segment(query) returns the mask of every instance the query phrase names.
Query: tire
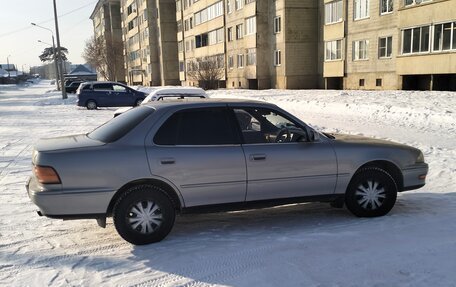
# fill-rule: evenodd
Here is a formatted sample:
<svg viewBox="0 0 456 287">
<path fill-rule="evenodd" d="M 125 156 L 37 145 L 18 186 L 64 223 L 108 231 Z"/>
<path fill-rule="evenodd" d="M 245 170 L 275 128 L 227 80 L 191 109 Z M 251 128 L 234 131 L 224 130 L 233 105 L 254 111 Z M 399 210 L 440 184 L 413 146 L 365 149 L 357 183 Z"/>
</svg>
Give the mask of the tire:
<svg viewBox="0 0 456 287">
<path fill-rule="evenodd" d="M 142 103 L 143 99 L 137 99 L 134 106 L 135 106 L 135 107 L 140 105 Z"/>
<path fill-rule="evenodd" d="M 95 101 L 91 100 L 89 100 L 86 104 L 87 109 L 89 110 L 93 110 L 97 109 L 97 103 Z"/>
<path fill-rule="evenodd" d="M 355 173 L 347 189 L 345 197 L 345 203 L 347 207 L 355 216 L 362 217 L 374 217 L 386 215 L 393 207 L 396 201 L 397 195 L 397 186 L 392 176 L 384 170 L 379 168 L 364 168 Z"/>
<path fill-rule="evenodd" d="M 123 239 L 135 245 L 143 245 L 161 241 L 168 235 L 174 225 L 175 217 L 175 210 L 171 200 L 162 189 L 155 186 L 147 185 L 140 185 L 132 188 L 125 192 L 116 202 L 113 209 L 113 219 L 116 230 Z M 145 220 L 140 220 L 141 215 L 146 216 Z"/>
</svg>

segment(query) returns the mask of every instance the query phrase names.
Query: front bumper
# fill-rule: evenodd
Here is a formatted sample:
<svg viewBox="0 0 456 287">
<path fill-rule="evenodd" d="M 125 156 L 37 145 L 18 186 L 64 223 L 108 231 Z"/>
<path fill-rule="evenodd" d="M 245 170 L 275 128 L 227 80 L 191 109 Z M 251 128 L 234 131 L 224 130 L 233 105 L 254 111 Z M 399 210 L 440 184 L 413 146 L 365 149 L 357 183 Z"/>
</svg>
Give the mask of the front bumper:
<svg viewBox="0 0 456 287">
<path fill-rule="evenodd" d="M 52 190 L 44 190 L 36 181 L 33 177 L 32 177 L 27 180 L 26 187 L 28 195 L 32 202 L 39 208 L 41 215 L 54 218 L 98 218 L 100 214 L 106 214 L 110 201 L 114 194 L 114 191 L 106 190 L 101 191 L 73 190 L 60 191 Z"/>
<path fill-rule="evenodd" d="M 403 169 L 402 171 L 403 177 L 403 191 L 417 189 L 424 186 L 425 184 L 426 175 L 427 175 L 429 169 L 428 164 L 424 163 L 418 163 L 414 165 Z"/>
</svg>

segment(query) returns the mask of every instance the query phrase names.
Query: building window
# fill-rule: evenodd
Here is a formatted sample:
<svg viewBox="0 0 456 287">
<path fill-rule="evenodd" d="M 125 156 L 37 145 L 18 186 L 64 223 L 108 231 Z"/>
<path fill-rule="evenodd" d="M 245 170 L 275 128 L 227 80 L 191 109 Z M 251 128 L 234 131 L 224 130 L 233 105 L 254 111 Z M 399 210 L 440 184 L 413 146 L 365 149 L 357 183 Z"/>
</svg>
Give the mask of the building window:
<svg viewBox="0 0 456 287">
<path fill-rule="evenodd" d="M 180 72 L 184 72 L 185 68 L 185 65 L 183 61 L 179 61 L 179 70 Z"/>
<path fill-rule="evenodd" d="M 256 64 L 256 49 L 254 48 L 249 48 L 251 49 L 247 49 L 247 66 L 257 65 Z"/>
<path fill-rule="evenodd" d="M 178 20 L 177 23 L 177 32 L 181 32 L 182 30 L 182 20 Z"/>
<path fill-rule="evenodd" d="M 208 33 L 206 33 L 199 35 L 195 36 L 196 48 L 198 48 L 208 46 Z"/>
<path fill-rule="evenodd" d="M 223 28 L 219 28 L 221 29 L 214 30 L 208 33 L 207 32 L 208 38 L 208 45 L 212 45 L 223 42 L 224 41 L 224 37 Z"/>
<path fill-rule="evenodd" d="M 385 14 L 390 13 L 393 11 L 393 0 L 380 0 L 381 10 L 381 14 Z"/>
<path fill-rule="evenodd" d="M 456 50 L 456 22 L 447 23 L 439 24 L 434 25 L 434 31 L 433 36 L 434 34 L 433 45 L 433 51 L 437 51 Z"/>
<path fill-rule="evenodd" d="M 334 60 L 338 60 L 342 59 L 341 46 L 342 48 L 342 40 L 337 40 L 333 41 L 325 42 L 325 60 L 328 61 Z"/>
<path fill-rule="evenodd" d="M 342 0 L 337 0 L 339 1 L 336 1 L 325 4 L 325 24 L 337 23 L 338 22 L 342 21 L 343 9 L 343 4 Z"/>
<path fill-rule="evenodd" d="M 424 27 L 419 27 L 408 29 L 402 30 L 402 54 L 420 53 L 425 52 L 429 52 L 430 34 L 430 26 L 422 26 Z"/>
<path fill-rule="evenodd" d="M 405 6 L 414 5 L 418 5 L 423 3 L 433 1 L 431 0 L 404 0 Z"/>
<path fill-rule="evenodd" d="M 362 87 L 365 85 L 365 79 L 360 79 L 359 82 L 359 86 Z"/>
<path fill-rule="evenodd" d="M 354 0 L 354 19 L 357 20 L 367 18 L 369 17 L 369 0 Z"/>
<path fill-rule="evenodd" d="M 244 5 L 244 0 L 235 0 L 235 9 L 238 10 L 242 9 Z"/>
<path fill-rule="evenodd" d="M 382 79 L 376 79 L 376 85 L 377 87 L 381 87 L 382 85 Z"/>
<path fill-rule="evenodd" d="M 238 56 L 237 54 L 237 67 L 239 68 L 243 68 L 244 66 L 244 56 L 243 54 L 239 54 Z"/>
<path fill-rule="evenodd" d="M 183 41 L 179 41 L 178 44 L 178 52 L 182 52 L 183 50 Z"/>
<path fill-rule="evenodd" d="M 202 23 L 206 22 L 223 15 L 223 1 L 220 1 L 204 9 L 199 11 L 194 14 L 195 21 L 195 25 L 198 25 Z"/>
<path fill-rule="evenodd" d="M 228 42 L 234 41 L 233 40 L 233 36 L 232 27 L 229 27 L 227 30 L 227 34 Z"/>
<path fill-rule="evenodd" d="M 242 39 L 243 37 L 243 24 L 238 24 L 240 25 L 236 25 L 236 39 Z"/>
<path fill-rule="evenodd" d="M 231 70 L 234 66 L 234 58 L 231 54 L 229 57 L 228 55 L 228 66 Z M 234 87 L 234 82 L 233 85 Z"/>
<path fill-rule="evenodd" d="M 256 18 L 254 15 L 253 17 L 247 18 L 245 20 L 246 28 L 245 35 L 255 34 L 256 32 Z"/>
<path fill-rule="evenodd" d="M 274 23 L 274 27 L 273 27 L 275 35 L 276 34 L 281 32 L 281 16 L 277 16 L 276 18 L 275 16 L 273 23 Z"/>
<path fill-rule="evenodd" d="M 246 5 L 252 3 L 256 1 L 257 0 L 245 0 L 245 3 Z"/>
<path fill-rule="evenodd" d="M 232 8 L 232 0 L 227 0 L 227 12 L 228 14 L 232 13 L 233 9 Z"/>
<path fill-rule="evenodd" d="M 275 50 L 274 53 L 274 65 L 276 66 L 280 66 L 281 64 L 281 50 Z"/>
<path fill-rule="evenodd" d="M 367 40 L 362 40 L 360 41 L 354 41 L 353 44 L 353 59 L 354 61 L 359 60 L 367 60 L 368 58 L 368 47 L 369 41 Z"/>
<path fill-rule="evenodd" d="M 379 58 L 391 58 L 392 52 L 392 36 L 388 36 L 390 37 L 379 38 L 379 43 L 378 41 L 379 49 Z"/>
</svg>

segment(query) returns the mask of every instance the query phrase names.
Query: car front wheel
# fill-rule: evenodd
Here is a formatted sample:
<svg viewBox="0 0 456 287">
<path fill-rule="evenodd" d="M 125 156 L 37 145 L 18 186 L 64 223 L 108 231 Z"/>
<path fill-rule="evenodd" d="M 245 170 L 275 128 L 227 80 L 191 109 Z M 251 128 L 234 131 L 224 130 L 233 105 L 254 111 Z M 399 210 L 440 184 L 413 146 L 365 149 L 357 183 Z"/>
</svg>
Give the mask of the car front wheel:
<svg viewBox="0 0 456 287">
<path fill-rule="evenodd" d="M 162 189 L 154 186 L 142 185 L 130 189 L 119 198 L 114 206 L 113 213 L 113 219 L 116 230 L 122 238 L 131 243 L 137 245 L 142 245 L 160 241 L 168 235 L 173 226 L 175 218 L 175 211 L 172 202 Z"/>
<path fill-rule="evenodd" d="M 371 217 L 382 216 L 388 213 L 393 207 L 395 203 L 397 195 L 397 185 L 393 178 L 389 173 L 382 169 L 373 167 L 371 168 L 364 168 L 358 171 L 353 177 L 348 187 L 345 197 L 345 202 L 348 209 L 355 215 L 359 217 Z"/>
</svg>

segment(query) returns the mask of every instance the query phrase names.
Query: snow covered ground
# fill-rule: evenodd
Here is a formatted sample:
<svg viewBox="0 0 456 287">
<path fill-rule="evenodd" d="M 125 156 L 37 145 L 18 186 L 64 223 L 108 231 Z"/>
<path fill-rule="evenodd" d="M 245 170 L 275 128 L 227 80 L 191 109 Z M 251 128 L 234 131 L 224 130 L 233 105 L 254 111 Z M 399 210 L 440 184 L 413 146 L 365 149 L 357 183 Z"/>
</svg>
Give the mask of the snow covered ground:
<svg viewBox="0 0 456 287">
<path fill-rule="evenodd" d="M 36 208 L 26 196 L 24 184 L 31 171 L 31 153 L 33 144 L 40 138 L 87 132 L 111 118 L 115 108 L 92 111 L 76 107 L 74 95 L 64 102 L 47 81 L 35 85 L 20 87 L 0 87 L 0 286 L 114 286 L 207 286 L 211 285 L 252 286 L 456 286 L 456 93 L 388 91 L 380 92 L 352 91 L 290 91 L 274 90 L 258 91 L 234 90 L 210 92 L 211 97 L 242 97 L 266 100 L 282 107 L 319 129 L 384 138 L 412 145 L 422 150 L 430 167 L 427 185 L 421 189 L 400 194 L 395 208 L 385 217 L 369 219 L 356 218 L 343 209 L 334 209 L 325 204 L 313 203 L 239 212 L 178 216 L 174 229 L 163 242 L 146 246 L 132 246 L 119 238 L 110 220 L 106 229 L 99 228 L 94 220 L 62 221 L 38 217 L 35 212 Z"/>
</svg>

